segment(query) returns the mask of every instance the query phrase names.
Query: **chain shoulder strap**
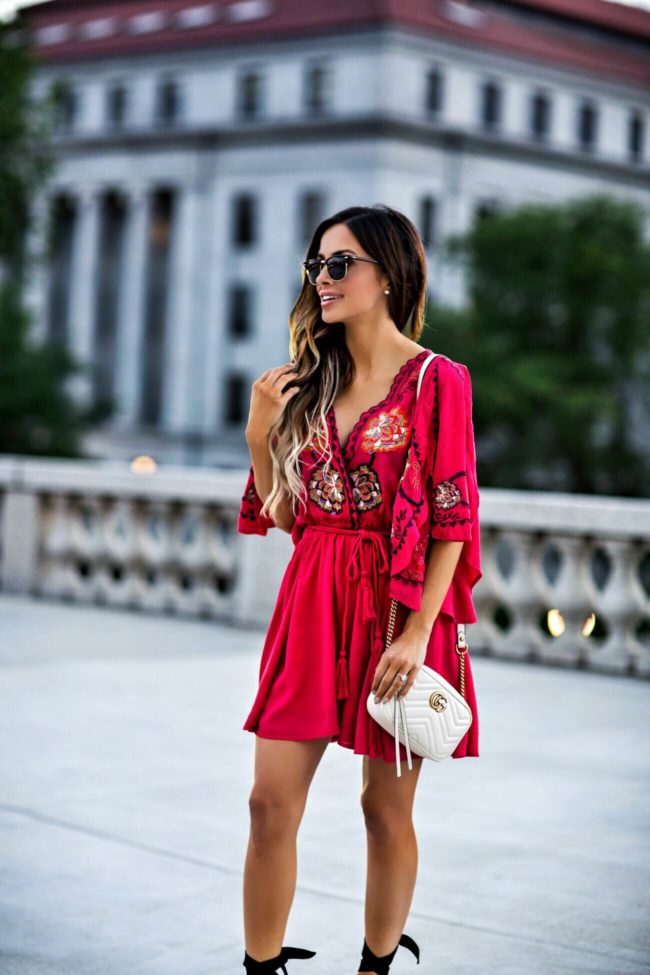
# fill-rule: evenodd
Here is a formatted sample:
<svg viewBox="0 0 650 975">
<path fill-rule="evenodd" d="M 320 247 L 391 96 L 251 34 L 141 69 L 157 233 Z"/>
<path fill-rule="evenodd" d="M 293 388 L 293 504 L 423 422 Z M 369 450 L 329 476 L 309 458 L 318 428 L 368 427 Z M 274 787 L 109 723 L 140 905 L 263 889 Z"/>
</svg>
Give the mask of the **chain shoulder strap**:
<svg viewBox="0 0 650 975">
<path fill-rule="evenodd" d="M 464 670 L 465 657 L 468 647 L 466 642 L 465 623 L 458 623 L 457 628 L 456 651 L 460 658 L 460 692 L 465 698 L 465 668 Z M 386 649 L 388 649 L 392 641 L 397 608 L 397 600 L 392 597 L 390 607 L 386 641 Z M 416 390 L 416 402 L 419 395 L 424 373 L 429 364 L 438 354 L 432 352 L 426 359 L 421 367 Z"/>
</svg>

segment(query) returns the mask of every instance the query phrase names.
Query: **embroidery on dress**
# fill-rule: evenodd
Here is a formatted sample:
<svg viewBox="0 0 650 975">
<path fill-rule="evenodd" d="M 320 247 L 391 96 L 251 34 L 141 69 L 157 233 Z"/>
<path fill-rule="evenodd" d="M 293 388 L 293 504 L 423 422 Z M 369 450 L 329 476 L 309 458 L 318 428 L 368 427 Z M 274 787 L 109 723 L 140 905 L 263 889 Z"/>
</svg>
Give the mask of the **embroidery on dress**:
<svg viewBox="0 0 650 975">
<path fill-rule="evenodd" d="M 361 444 L 362 449 L 368 453 L 389 451 L 403 447 L 407 444 L 410 431 L 410 424 L 400 407 L 396 407 L 389 411 L 382 411 L 376 416 L 371 418 L 362 433 Z"/>
<path fill-rule="evenodd" d="M 251 521 L 255 521 L 257 517 L 257 513 L 255 509 L 255 505 L 256 491 L 255 482 L 251 481 L 250 485 L 245 491 L 241 498 L 241 509 L 240 513 L 243 518 Z"/>
<path fill-rule="evenodd" d="M 415 429 L 414 428 L 406 464 L 398 486 L 395 508 L 391 525 L 391 549 L 393 556 L 397 555 L 403 547 L 412 528 L 417 522 L 424 503 L 420 473 L 422 469 L 422 456 Z"/>
<path fill-rule="evenodd" d="M 377 473 L 365 463 L 350 472 L 350 478 L 353 484 L 352 494 L 355 505 L 361 511 L 368 511 L 382 504 L 383 498 L 380 482 Z"/>
<path fill-rule="evenodd" d="M 328 444 L 327 440 L 323 440 L 321 435 L 320 437 L 318 432 L 315 432 L 307 443 L 307 448 L 311 450 L 315 454 L 319 456 L 326 456 L 327 448 Z"/>
<path fill-rule="evenodd" d="M 459 471 L 448 478 L 435 484 L 433 491 L 433 503 L 434 511 L 433 524 L 437 527 L 454 527 L 471 522 L 469 501 L 464 497 L 460 487 L 454 481 L 459 479 L 466 490 L 467 480 L 467 471 Z M 455 510 L 460 505 L 462 510 Z"/>
<path fill-rule="evenodd" d="M 309 483 L 309 496 L 320 508 L 328 513 L 336 513 L 342 510 L 344 499 L 344 492 L 342 478 L 337 469 L 327 465 L 320 465 L 313 470 Z"/>
<path fill-rule="evenodd" d="M 442 509 L 448 509 L 456 506 L 461 500 L 461 494 L 457 485 L 451 480 L 445 480 L 434 485 L 433 503 L 435 507 Z"/>
</svg>

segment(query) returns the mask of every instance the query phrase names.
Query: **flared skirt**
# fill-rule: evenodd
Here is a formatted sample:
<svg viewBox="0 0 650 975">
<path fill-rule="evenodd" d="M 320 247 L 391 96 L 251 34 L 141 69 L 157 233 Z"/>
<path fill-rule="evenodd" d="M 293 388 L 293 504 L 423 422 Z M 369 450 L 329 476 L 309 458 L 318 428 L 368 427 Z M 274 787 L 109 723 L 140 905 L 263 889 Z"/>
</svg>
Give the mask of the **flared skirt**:
<svg viewBox="0 0 650 975">
<path fill-rule="evenodd" d="M 256 696 L 242 729 L 270 739 L 301 740 L 325 737 L 359 754 L 395 763 L 395 738 L 377 724 L 367 711 L 366 702 L 384 649 L 389 618 L 389 533 L 380 531 L 306 525 L 285 570 L 262 649 Z M 440 612 L 433 625 L 424 662 L 460 690 L 460 659 L 455 647 L 457 621 Z M 465 697 L 474 715 L 469 729 L 452 754 L 453 758 L 478 757 L 478 712 L 469 651 L 465 655 Z M 393 633 L 393 642 L 402 631 L 411 609 L 398 602 Z M 400 744 L 400 758 L 406 762 L 406 749 Z"/>
</svg>

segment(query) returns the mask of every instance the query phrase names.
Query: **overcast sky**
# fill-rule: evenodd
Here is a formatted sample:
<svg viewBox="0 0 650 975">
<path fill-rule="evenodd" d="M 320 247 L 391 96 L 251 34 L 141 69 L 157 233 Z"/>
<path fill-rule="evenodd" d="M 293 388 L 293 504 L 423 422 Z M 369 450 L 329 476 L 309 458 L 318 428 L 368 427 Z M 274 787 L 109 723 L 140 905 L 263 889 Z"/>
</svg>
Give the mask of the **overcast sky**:
<svg viewBox="0 0 650 975">
<path fill-rule="evenodd" d="M 9 19 L 17 7 L 23 7 L 31 5 L 31 2 L 37 2 L 37 0 L 21 0 L 21 2 L 16 2 L 16 0 L 0 0 L 0 19 Z M 629 0 L 625 0 L 631 5 L 645 8 L 650 11 L 650 0 L 634 0 L 634 3 Z M 623 0 L 618 1 L 623 3 Z"/>
</svg>

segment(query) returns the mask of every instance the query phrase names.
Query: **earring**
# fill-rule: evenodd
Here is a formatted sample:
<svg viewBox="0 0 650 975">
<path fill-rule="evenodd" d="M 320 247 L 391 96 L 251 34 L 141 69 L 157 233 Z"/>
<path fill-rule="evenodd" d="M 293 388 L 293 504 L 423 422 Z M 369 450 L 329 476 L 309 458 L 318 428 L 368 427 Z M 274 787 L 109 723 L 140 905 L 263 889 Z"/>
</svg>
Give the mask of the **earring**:
<svg viewBox="0 0 650 975">
<path fill-rule="evenodd" d="M 389 289 L 385 289 L 384 292 L 384 294 L 390 294 Z"/>
</svg>

